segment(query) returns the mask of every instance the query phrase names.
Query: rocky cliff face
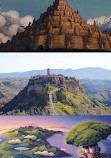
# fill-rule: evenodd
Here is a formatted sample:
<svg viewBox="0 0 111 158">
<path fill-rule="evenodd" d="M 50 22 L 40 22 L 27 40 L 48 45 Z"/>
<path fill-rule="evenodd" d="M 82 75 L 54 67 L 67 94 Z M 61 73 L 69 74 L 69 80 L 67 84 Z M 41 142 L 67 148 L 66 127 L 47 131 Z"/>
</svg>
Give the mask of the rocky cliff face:
<svg viewBox="0 0 111 158">
<path fill-rule="evenodd" d="M 88 25 L 83 19 L 80 15 L 78 11 L 74 12 L 68 5 L 66 1 L 67 0 L 55 0 L 55 1 L 52 6 L 48 7 L 46 12 L 43 13 L 38 20 L 34 20 L 32 25 L 28 24 L 30 25 L 25 29 L 25 31 L 21 33 L 17 33 L 17 35 L 13 37 L 11 41 L 9 41 L 5 44 L 1 44 L 0 46 L 0 50 L 3 51 L 36 51 L 44 49 L 46 50 L 49 49 L 63 49 L 68 50 L 72 49 L 91 50 L 100 50 L 111 51 L 111 38 L 108 33 L 105 34 L 101 33 L 96 25 L 96 23 L 95 22 L 93 26 Z"/>
</svg>

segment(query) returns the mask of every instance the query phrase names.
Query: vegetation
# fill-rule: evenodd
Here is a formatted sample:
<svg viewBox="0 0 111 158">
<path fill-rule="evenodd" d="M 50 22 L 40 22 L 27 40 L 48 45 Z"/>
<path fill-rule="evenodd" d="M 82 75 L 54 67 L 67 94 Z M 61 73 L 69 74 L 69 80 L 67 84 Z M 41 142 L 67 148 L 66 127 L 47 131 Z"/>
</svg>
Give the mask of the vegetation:
<svg viewBox="0 0 111 158">
<path fill-rule="evenodd" d="M 76 94 L 67 91 L 63 88 L 60 89 L 62 90 L 60 90 L 54 94 L 53 95 L 54 105 L 56 112 L 60 115 L 106 115 L 106 110 L 107 112 L 107 114 L 111 114 L 111 113 L 110 109 L 106 108 L 106 106 L 102 106 L 98 101 L 98 105 L 94 104 L 87 96 L 85 93 L 80 93 L 82 92 L 74 93 Z"/>
<path fill-rule="evenodd" d="M 80 151 L 79 154 L 84 154 L 82 155 L 87 154 L 83 151 Z"/>
<path fill-rule="evenodd" d="M 15 96 L 17 95 L 19 91 L 23 89 L 26 85 L 28 81 L 28 79 L 23 78 L 19 79 L 21 78 L 1 78 L 0 81 L 0 106 L 3 105 L 8 102 Z"/>
<path fill-rule="evenodd" d="M 58 103 L 54 103 L 54 107 L 58 114 L 61 115 L 74 115 L 75 113 L 75 108 L 71 106 L 67 105 L 64 105 L 60 102 L 56 102 Z"/>
<path fill-rule="evenodd" d="M 111 134 L 111 126 L 108 125 L 102 122 L 91 121 L 87 121 L 85 122 L 84 122 L 75 126 L 66 136 L 66 140 L 67 144 L 69 144 L 74 145 L 78 147 L 79 146 L 92 146 L 97 144 L 100 140 L 105 139 Z"/>
<path fill-rule="evenodd" d="M 2 80 L 1 84 L 3 89 L 0 93 L 1 100 L 0 114 L 17 115 L 50 115 L 51 109 L 50 110 L 49 97 L 49 93 L 53 90 L 57 88 L 56 86 L 47 83 L 41 83 L 37 84 L 40 86 L 34 88 L 33 90 L 33 86 L 35 83 L 35 79 L 32 79 L 26 87 L 21 91 L 20 90 L 27 82 L 29 80 L 25 79 L 2 79 Z M 110 115 L 111 113 L 111 107 L 106 107 L 106 105 L 97 99 L 92 99 L 89 94 L 87 90 L 88 96 L 86 94 L 83 87 L 84 87 L 84 82 L 87 82 L 83 80 L 84 81 L 80 81 L 83 86 L 77 86 L 74 90 L 74 86 L 72 93 L 71 90 L 72 90 L 70 87 L 70 91 L 63 87 L 65 86 L 60 86 L 58 91 L 53 93 L 53 101 L 56 112 L 60 115 Z M 8 91 L 6 91 L 7 95 L 2 92 L 6 90 L 3 86 L 3 84 L 9 88 L 6 89 L 12 89 L 9 91 L 9 95 L 8 96 Z M 28 92 L 28 87 L 32 88 Z M 67 85 L 70 80 L 65 80 L 67 81 Z M 17 95 L 17 96 L 14 95 L 18 94 Z M 15 97 L 14 98 L 14 99 L 11 98 Z M 72 81 L 75 82 L 77 81 Z M 13 94 L 12 96 L 10 95 Z"/>
<path fill-rule="evenodd" d="M 35 152 L 40 151 L 40 152 L 47 151 L 48 153 L 52 153 L 55 155 L 52 157 L 59 157 L 64 155 L 68 155 L 68 154 L 62 151 L 57 148 L 53 147 L 47 142 L 47 138 L 58 132 L 54 131 L 45 130 L 41 128 L 37 127 L 38 128 L 31 127 L 33 126 L 30 126 L 26 127 L 22 127 L 16 130 L 11 131 L 7 133 L 8 135 L 7 139 L 0 145 L 0 153 L 2 156 L 4 158 L 12 157 L 20 151 L 15 150 L 15 148 L 19 147 L 23 147 L 28 148 L 30 149 L 26 151 L 22 151 L 15 157 L 19 158 L 23 157 L 28 158 L 32 158 L 43 157 L 45 156 L 35 155 Z M 8 143 L 13 140 L 17 140 L 17 139 L 21 142 L 19 143 Z M 48 158 L 51 156 L 46 156 L 44 157 Z M 30 137 L 31 135 L 32 137 L 32 138 Z"/>
<path fill-rule="evenodd" d="M 84 88 L 89 98 L 95 103 L 95 100 L 97 100 L 106 106 L 111 106 L 111 80 L 92 80 L 86 79 L 88 80 L 84 79 L 86 80 L 80 80 L 80 86 L 81 84 Z"/>
</svg>

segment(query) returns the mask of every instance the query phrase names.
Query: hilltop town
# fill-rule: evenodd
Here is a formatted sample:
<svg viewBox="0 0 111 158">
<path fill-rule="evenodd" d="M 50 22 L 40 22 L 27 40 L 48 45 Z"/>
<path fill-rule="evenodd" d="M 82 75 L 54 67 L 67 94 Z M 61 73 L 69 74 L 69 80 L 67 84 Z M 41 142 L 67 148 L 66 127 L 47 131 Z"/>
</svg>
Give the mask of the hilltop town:
<svg viewBox="0 0 111 158">
<path fill-rule="evenodd" d="M 47 7 L 47 11 L 41 14 L 39 19 L 37 20 L 34 19 L 33 24 L 29 23 L 29 27 L 28 25 L 23 32 L 17 33 L 17 35 L 13 36 L 12 40 L 4 44 L 2 43 L 0 46 L 0 51 L 51 51 L 55 50 L 59 51 L 66 50 L 76 50 L 89 51 L 87 50 L 100 51 L 111 51 L 111 38 L 108 33 L 105 34 L 101 33 L 97 26 L 96 27 L 96 22 L 94 22 L 93 26 L 88 25 L 86 21 L 80 16 L 79 11 L 72 11 L 74 10 L 70 7 L 69 7 L 67 2 L 65 1 L 67 0 L 55 0 L 55 1 L 52 6 Z"/>
<path fill-rule="evenodd" d="M 50 73 L 50 69 L 47 69 L 47 75 L 37 75 L 31 78 L 25 88 L 19 92 L 19 94 L 15 96 L 12 100 L 7 103 L 0 108 L 0 114 L 15 115 L 107 115 L 105 114 L 110 115 L 111 113 L 110 108 L 103 106 L 98 101 L 98 105 L 94 104 L 88 97 L 86 94 L 84 88 L 79 85 L 79 81 L 74 77 L 70 77 L 64 76 L 60 74 L 56 75 Z"/>
<path fill-rule="evenodd" d="M 53 87 L 64 88 L 68 90 L 66 91 L 73 93 L 77 93 L 79 89 L 79 81 L 74 77 L 67 77 L 60 74 L 59 75 L 51 74 L 50 75 L 50 70 L 48 67 L 47 71 L 47 75 L 41 75 L 43 76 L 39 75 L 35 76 L 30 79 L 28 85 L 28 89 L 27 91 L 29 92 L 33 90 L 36 90 L 37 93 L 41 93 L 43 90 L 43 85 L 49 84 L 49 85 Z"/>
</svg>

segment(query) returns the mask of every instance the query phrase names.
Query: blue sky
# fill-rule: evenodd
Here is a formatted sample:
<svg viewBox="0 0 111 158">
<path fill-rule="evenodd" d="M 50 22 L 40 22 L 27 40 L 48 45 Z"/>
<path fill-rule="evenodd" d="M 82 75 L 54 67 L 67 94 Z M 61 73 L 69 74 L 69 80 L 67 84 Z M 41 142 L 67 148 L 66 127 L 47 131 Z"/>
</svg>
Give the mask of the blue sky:
<svg viewBox="0 0 111 158">
<path fill-rule="evenodd" d="M 53 0 L 2 0 L 0 1 L 2 8 L 3 9 L 1 10 L 6 11 L 14 9 L 17 10 L 20 14 L 22 16 L 29 15 L 27 14 L 34 16 L 36 18 L 38 18 L 42 12 L 46 11 L 47 7 L 55 1 Z M 67 0 L 68 4 L 75 10 L 79 9 L 80 13 L 83 17 L 85 19 L 94 18 L 98 16 L 104 16 L 102 15 L 109 16 L 111 13 L 111 0 Z"/>
<path fill-rule="evenodd" d="M 76 69 L 88 67 L 100 67 L 108 69 L 111 69 L 111 53 L 0 53 L 0 73 L 13 72 L 21 72 L 33 70 L 39 70 L 48 68 L 48 67 L 56 69 L 62 68 L 60 69 L 68 69 L 66 68 Z"/>
</svg>

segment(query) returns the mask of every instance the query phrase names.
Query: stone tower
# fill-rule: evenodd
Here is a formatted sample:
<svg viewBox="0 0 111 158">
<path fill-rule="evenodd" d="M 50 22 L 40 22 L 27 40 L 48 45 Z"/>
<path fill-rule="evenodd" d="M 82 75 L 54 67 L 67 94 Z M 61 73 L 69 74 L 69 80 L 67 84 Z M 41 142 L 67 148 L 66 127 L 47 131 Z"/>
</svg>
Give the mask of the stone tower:
<svg viewBox="0 0 111 158">
<path fill-rule="evenodd" d="M 50 69 L 48 67 L 47 72 L 48 77 L 50 74 Z"/>
<path fill-rule="evenodd" d="M 61 49 L 70 50 L 70 49 L 75 51 L 79 49 L 80 50 L 98 50 L 111 51 L 111 36 L 101 33 L 98 28 L 95 24 L 92 26 L 88 25 L 85 20 L 81 17 L 78 11 L 73 11 L 73 9 L 67 5 L 69 4 L 64 0 L 55 0 L 55 1 L 52 6 L 48 7 L 46 11 L 39 16 L 41 17 L 37 20 L 34 20 L 32 25 L 25 28 L 25 31 L 21 33 L 17 33 L 17 35 L 13 37 L 11 41 L 9 41 L 5 44 L 1 44 L 0 47 L 0 51 L 37 51 L 41 50 L 41 48 L 45 50 L 52 50 Z"/>
</svg>

